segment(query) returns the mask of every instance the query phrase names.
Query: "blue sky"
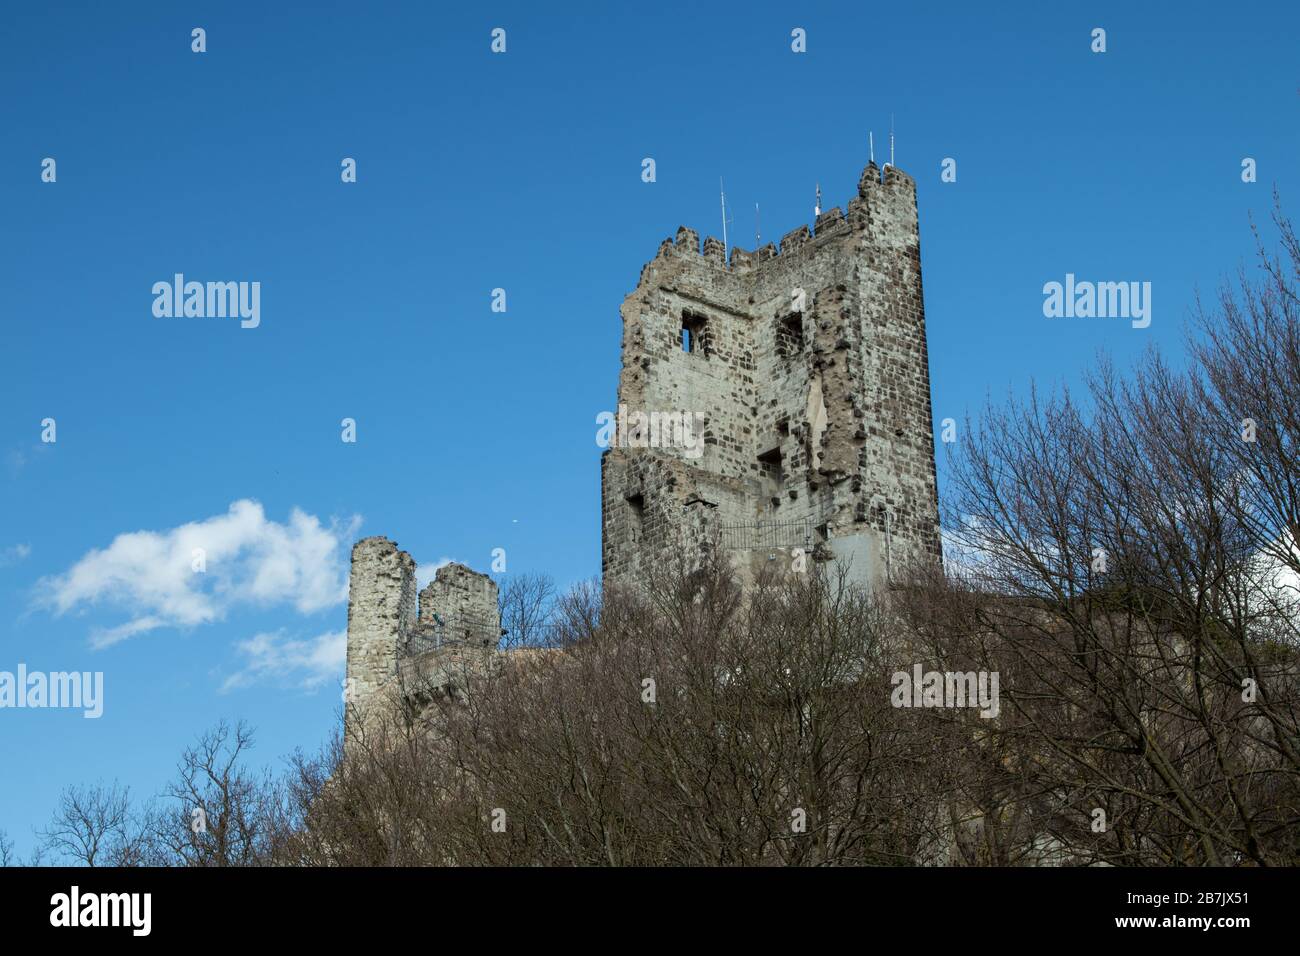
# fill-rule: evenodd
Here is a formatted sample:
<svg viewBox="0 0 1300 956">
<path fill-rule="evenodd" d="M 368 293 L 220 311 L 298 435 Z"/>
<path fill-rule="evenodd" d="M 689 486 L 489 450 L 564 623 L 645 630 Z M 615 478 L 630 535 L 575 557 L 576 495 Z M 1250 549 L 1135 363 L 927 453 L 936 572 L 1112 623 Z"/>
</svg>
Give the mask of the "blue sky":
<svg viewBox="0 0 1300 956">
<path fill-rule="evenodd" d="M 718 176 L 734 209 L 733 243 L 752 247 L 754 202 L 761 203 L 765 242 L 811 220 L 815 182 L 829 207 L 852 197 L 872 130 L 881 161 L 894 115 L 897 164 L 917 179 L 935 420 L 1039 383 L 1075 382 L 1103 348 L 1125 363 L 1152 342 L 1176 355 L 1196 288 L 1208 293 L 1253 252 L 1247 214 L 1266 222 L 1274 185 L 1292 210 L 1297 190 L 1296 6 L 997 3 L 982 11 L 965 5 L 749 4 L 556 5 L 288 4 L 139 2 L 9 5 L 0 46 L 0 669 L 103 671 L 103 718 L 62 710 L 0 710 L 0 824 L 25 852 L 65 783 L 117 779 L 146 795 L 166 781 L 182 748 L 219 717 L 245 718 L 258 727 L 260 760 L 319 745 L 336 721 L 347 550 L 358 535 L 388 534 L 426 566 L 450 557 L 486 570 L 493 547 L 506 548 L 509 572 L 548 571 L 563 585 L 599 573 L 599 478 L 595 415 L 614 406 L 621 332 L 618 307 L 661 240 L 682 224 L 719 234 Z M 1153 324 L 1141 331 L 1118 319 L 1045 319 L 1042 286 L 1070 272 L 1083 279 L 1152 282 Z M 242 330 L 234 319 L 154 318 L 151 286 L 180 272 L 193 279 L 261 282 L 261 326 Z M 172 573 L 196 539 L 215 542 L 205 577 Z M 207 53 L 191 53 L 191 28 L 207 29 Z M 358 182 L 340 182 L 342 158 L 357 159 Z M 506 29 L 506 54 L 489 52 L 492 28 Z M 1242 158 L 1256 159 L 1258 183 L 1241 182 Z M 357 420 L 356 444 L 340 441 L 342 418 Z M 1092 28 L 1107 30 L 1105 54 L 1090 52 Z M 491 312 L 491 289 L 506 289 L 507 312 Z M 791 52 L 793 28 L 807 30 L 807 53 Z M 957 160 L 957 182 L 939 181 L 945 157 Z M 642 158 L 655 158 L 657 182 L 641 182 Z M 57 182 L 41 182 L 43 158 L 57 160 Z M 44 418 L 56 419 L 57 442 L 41 443 Z"/>
</svg>

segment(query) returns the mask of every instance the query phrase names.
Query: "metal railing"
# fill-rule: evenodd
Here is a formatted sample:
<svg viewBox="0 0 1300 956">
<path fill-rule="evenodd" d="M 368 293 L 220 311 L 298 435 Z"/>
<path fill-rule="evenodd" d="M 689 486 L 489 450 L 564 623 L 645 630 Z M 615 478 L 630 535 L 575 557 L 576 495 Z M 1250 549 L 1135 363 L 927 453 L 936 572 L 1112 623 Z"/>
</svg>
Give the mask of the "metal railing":
<svg viewBox="0 0 1300 956">
<path fill-rule="evenodd" d="M 501 638 L 501 628 L 491 622 L 467 618 L 444 618 L 438 621 L 418 623 L 409 636 L 400 656 L 415 657 L 449 646 L 482 646 L 495 647 Z"/>
<path fill-rule="evenodd" d="M 805 547 L 811 549 L 814 544 L 814 528 L 812 519 L 795 519 L 782 521 L 760 521 L 749 523 L 726 525 L 719 527 L 721 547 L 726 550 L 759 550 L 771 548 Z"/>
<path fill-rule="evenodd" d="M 447 647 L 486 647 L 503 650 L 525 647 L 541 648 L 562 646 L 573 639 L 572 628 L 553 622 L 531 622 L 526 625 L 513 627 L 475 619 L 457 618 L 444 618 L 440 621 L 418 623 L 400 650 L 399 658 L 413 658 Z"/>
</svg>

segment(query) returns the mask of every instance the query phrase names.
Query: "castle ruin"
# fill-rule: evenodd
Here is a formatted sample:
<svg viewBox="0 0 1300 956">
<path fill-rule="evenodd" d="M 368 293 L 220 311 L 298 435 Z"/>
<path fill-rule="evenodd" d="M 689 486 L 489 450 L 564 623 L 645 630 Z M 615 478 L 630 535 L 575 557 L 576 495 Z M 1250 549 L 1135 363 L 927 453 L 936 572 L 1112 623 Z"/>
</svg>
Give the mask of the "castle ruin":
<svg viewBox="0 0 1300 956">
<path fill-rule="evenodd" d="M 622 306 L 623 332 L 617 437 L 602 457 L 602 566 L 605 586 L 634 585 L 653 567 L 715 547 L 730 553 L 744 581 L 772 560 L 797 567 L 800 559 L 834 559 L 846 568 L 852 581 L 872 587 L 888 582 L 903 564 L 941 556 L 915 182 L 893 165 L 880 170 L 873 162 L 866 167 L 846 211 L 836 207 L 817 215 L 812 232 L 805 224 L 753 253 L 734 247 L 729 262 L 722 242 L 684 227 L 662 244 Z M 676 419 L 677 429 L 655 427 Z"/>
<path fill-rule="evenodd" d="M 417 593 L 416 565 L 411 555 L 383 536 L 374 536 L 357 541 L 352 550 L 349 586 L 345 694 L 348 720 L 363 714 L 384 697 L 403 693 L 403 671 L 419 677 L 408 682 L 424 691 L 439 689 L 454 693 L 458 669 L 464 666 L 479 666 L 495 653 L 501 634 L 497 584 L 489 577 L 454 562 L 438 568 L 429 584 Z"/>
<path fill-rule="evenodd" d="M 864 587 L 886 586 L 904 565 L 941 557 L 915 182 L 896 167 L 868 164 L 846 209 L 832 208 L 772 244 L 751 252 L 734 247 L 729 260 L 722 242 L 684 227 L 663 242 L 622 307 L 623 333 L 616 433 L 602 457 L 602 565 L 605 587 L 635 587 L 652 568 L 720 549 L 730 555 L 743 583 L 767 566 L 794 567 L 807 560 L 834 561 Z M 421 686 L 454 692 L 457 668 L 484 666 L 496 656 L 501 634 L 496 585 L 489 577 L 457 564 L 446 565 L 417 596 L 415 562 L 387 538 L 370 536 L 353 547 L 349 596 L 346 683 L 350 715 L 363 713 L 374 701 L 404 694 L 403 669 L 418 673 Z"/>
</svg>

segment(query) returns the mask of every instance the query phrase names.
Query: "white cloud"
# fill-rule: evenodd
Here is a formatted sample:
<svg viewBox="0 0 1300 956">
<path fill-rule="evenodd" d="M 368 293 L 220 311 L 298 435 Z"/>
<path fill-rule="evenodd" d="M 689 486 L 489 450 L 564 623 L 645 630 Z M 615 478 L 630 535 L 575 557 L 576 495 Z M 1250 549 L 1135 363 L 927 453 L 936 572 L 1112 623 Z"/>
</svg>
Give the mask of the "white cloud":
<svg viewBox="0 0 1300 956">
<path fill-rule="evenodd" d="M 120 625 L 108 628 L 95 628 L 91 634 L 91 645 L 96 649 L 105 648 L 133 636 L 153 630 L 168 625 L 165 620 L 152 616 L 148 616 L 135 619 Z"/>
<path fill-rule="evenodd" d="M 295 508 L 284 525 L 267 519 L 260 503 L 245 499 L 232 503 L 227 513 L 163 531 L 139 531 L 119 534 L 106 549 L 90 551 L 64 574 L 41 579 L 37 586 L 37 603 L 58 615 L 103 604 L 126 609 L 132 616 L 126 623 L 93 632 L 93 646 L 106 647 L 137 634 L 164 627 L 187 628 L 220 620 L 237 604 L 264 607 L 287 604 L 306 615 L 347 601 L 347 544 L 354 535 L 360 519 L 323 526 L 319 519 Z M 193 570 L 200 548 L 206 570 Z"/>
<path fill-rule="evenodd" d="M 315 689 L 327 682 L 340 682 L 346 664 L 346 631 L 329 632 L 307 640 L 288 639 L 281 630 L 273 633 L 261 633 L 237 644 L 237 650 L 247 660 L 243 669 L 227 678 L 220 688 L 221 693 L 265 681 L 295 684 L 304 689 Z"/>
<path fill-rule="evenodd" d="M 0 550 L 0 567 L 8 567 L 19 563 L 27 558 L 31 552 L 30 544 L 20 543 Z"/>
</svg>

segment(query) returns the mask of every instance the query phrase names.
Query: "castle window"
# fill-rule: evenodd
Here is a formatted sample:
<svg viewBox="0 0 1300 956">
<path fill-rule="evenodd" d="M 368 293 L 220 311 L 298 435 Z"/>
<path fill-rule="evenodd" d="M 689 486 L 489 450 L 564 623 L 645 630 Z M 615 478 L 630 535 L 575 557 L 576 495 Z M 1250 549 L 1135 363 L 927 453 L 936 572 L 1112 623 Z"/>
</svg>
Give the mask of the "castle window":
<svg viewBox="0 0 1300 956">
<path fill-rule="evenodd" d="M 629 506 L 630 525 L 634 539 L 640 539 L 643 531 L 645 502 L 642 494 L 629 495 L 626 499 Z"/>
<path fill-rule="evenodd" d="M 682 315 L 681 338 L 682 350 L 687 353 L 704 355 L 708 355 L 708 341 L 706 331 L 707 321 L 705 317 L 684 311 Z"/>
<path fill-rule="evenodd" d="M 759 455 L 758 460 L 765 487 L 765 493 L 775 496 L 779 493 L 783 483 L 782 458 L 780 447 L 778 447 Z"/>
<path fill-rule="evenodd" d="M 776 346 L 778 355 L 783 358 L 789 358 L 802 354 L 804 343 L 802 313 L 796 312 L 779 320 L 776 331 Z"/>
</svg>

